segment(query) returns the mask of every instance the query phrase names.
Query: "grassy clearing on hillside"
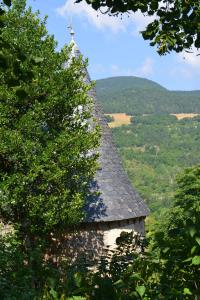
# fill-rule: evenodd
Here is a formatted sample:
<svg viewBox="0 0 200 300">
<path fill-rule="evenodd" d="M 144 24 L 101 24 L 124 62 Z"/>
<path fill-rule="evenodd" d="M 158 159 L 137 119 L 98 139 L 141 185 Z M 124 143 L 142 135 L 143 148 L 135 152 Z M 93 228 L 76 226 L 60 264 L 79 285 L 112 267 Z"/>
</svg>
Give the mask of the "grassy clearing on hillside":
<svg viewBox="0 0 200 300">
<path fill-rule="evenodd" d="M 170 114 L 173 115 L 179 120 L 187 118 L 193 118 L 197 116 L 199 116 L 199 114 L 195 113 L 181 113 L 177 114 Z"/>
<path fill-rule="evenodd" d="M 111 114 L 104 114 L 111 117 L 112 119 L 113 117 L 113 121 L 108 123 L 109 127 L 112 128 L 119 127 L 123 125 L 129 125 L 131 122 L 131 118 L 133 117 L 124 113 L 115 113 Z"/>
</svg>

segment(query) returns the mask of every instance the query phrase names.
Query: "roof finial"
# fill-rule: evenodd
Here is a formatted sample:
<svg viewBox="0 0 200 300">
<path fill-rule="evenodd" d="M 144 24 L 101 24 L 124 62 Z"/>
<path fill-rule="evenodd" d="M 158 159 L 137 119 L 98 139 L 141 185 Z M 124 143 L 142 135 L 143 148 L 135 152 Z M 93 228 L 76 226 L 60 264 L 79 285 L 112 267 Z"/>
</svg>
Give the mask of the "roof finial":
<svg viewBox="0 0 200 300">
<path fill-rule="evenodd" d="M 72 24 L 70 24 L 70 25 L 66 27 L 69 29 L 72 41 L 74 41 L 74 37 L 75 33 L 72 27 Z"/>
</svg>

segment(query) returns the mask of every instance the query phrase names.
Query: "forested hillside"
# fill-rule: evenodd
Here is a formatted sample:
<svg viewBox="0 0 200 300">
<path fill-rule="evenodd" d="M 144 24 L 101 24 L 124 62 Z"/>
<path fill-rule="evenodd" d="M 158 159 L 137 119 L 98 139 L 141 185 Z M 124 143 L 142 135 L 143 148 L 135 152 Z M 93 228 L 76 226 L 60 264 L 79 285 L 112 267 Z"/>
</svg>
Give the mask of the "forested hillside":
<svg viewBox="0 0 200 300">
<path fill-rule="evenodd" d="M 106 79 L 97 80 L 96 86 L 98 99 L 102 103 L 105 113 L 115 113 L 122 112 L 134 115 L 149 114 L 179 113 L 200 112 L 200 91 L 170 91 L 152 81 L 146 79 L 135 77 L 114 77 Z"/>
<path fill-rule="evenodd" d="M 138 118 L 130 125 L 113 128 L 113 138 L 118 148 L 128 174 L 131 181 L 148 203 L 152 211 L 157 213 L 164 207 L 170 206 L 176 187 L 176 175 L 182 172 L 184 168 L 195 165 L 200 162 L 200 123 L 198 118 L 181 120 L 177 121 L 175 116 L 143 116 Z"/>
<path fill-rule="evenodd" d="M 188 113 L 193 112 L 200 113 L 200 91 L 184 92 L 171 92 L 152 81 L 145 79 L 134 77 L 119 77 L 115 78 L 110 78 L 97 81 L 97 91 L 98 99 L 102 104 L 105 113 L 114 113 L 119 112 L 133 115 L 132 124 L 124 126 L 113 128 L 113 137 L 119 151 L 125 167 L 131 181 L 150 206 L 152 212 L 156 212 L 157 216 L 162 208 L 170 206 L 173 198 L 176 187 L 176 176 L 186 168 L 194 165 L 200 162 L 200 116 L 188 119 L 177 120 L 176 117 L 168 114 L 175 113 Z"/>
</svg>

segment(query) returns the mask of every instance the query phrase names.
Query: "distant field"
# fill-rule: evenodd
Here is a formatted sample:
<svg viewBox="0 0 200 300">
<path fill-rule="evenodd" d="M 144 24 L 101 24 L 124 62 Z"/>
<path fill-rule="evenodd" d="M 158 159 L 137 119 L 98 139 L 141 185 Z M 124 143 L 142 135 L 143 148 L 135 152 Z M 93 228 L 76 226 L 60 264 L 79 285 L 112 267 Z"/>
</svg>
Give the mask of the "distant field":
<svg viewBox="0 0 200 300">
<path fill-rule="evenodd" d="M 176 116 L 177 119 L 180 120 L 186 118 L 192 118 L 197 116 L 200 114 L 194 113 L 181 113 L 177 114 L 170 114 Z"/>
<path fill-rule="evenodd" d="M 115 113 L 111 114 L 104 114 L 107 115 L 113 118 L 115 120 L 113 121 L 108 123 L 109 127 L 112 128 L 119 127 L 123 125 L 129 125 L 131 122 L 131 117 L 133 117 L 124 113 Z"/>
<path fill-rule="evenodd" d="M 110 128 L 114 128 L 119 127 L 123 125 L 127 125 L 131 124 L 131 118 L 134 117 L 125 113 L 112 113 L 108 114 L 105 114 L 105 116 L 109 116 L 114 119 L 110 123 L 108 120 L 108 124 Z M 177 120 L 187 119 L 196 117 L 196 116 L 200 115 L 200 114 L 196 113 L 180 113 L 178 114 L 172 113 L 171 116 L 175 116 Z M 143 114 L 143 116 L 149 116 L 147 117 L 154 116 L 151 114 Z"/>
</svg>

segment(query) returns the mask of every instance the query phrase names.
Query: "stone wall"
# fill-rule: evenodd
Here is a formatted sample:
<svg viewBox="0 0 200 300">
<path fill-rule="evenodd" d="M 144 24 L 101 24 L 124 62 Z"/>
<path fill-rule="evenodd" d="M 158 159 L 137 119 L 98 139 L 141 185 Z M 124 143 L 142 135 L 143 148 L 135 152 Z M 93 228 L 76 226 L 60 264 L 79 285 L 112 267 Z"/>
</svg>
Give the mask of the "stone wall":
<svg viewBox="0 0 200 300">
<path fill-rule="evenodd" d="M 58 234 L 59 235 L 52 238 L 55 244 L 53 258 L 54 262 L 58 263 L 62 260 L 68 260 L 72 263 L 82 259 L 85 263 L 94 261 L 100 257 L 105 255 L 106 251 L 110 250 L 114 250 L 117 246 L 116 239 L 120 236 L 121 232 L 134 232 L 144 236 L 145 234 L 144 221 L 144 217 L 139 218 L 131 219 L 119 221 L 106 222 L 98 223 L 89 223 L 83 224 L 77 229 L 72 230 L 67 232 Z M 51 253 L 47 253 L 47 257 L 52 257 Z"/>
<path fill-rule="evenodd" d="M 121 232 L 125 231 L 126 232 L 130 232 L 134 231 L 134 232 L 142 235 L 143 237 L 145 233 L 144 222 L 144 218 L 136 218 L 138 219 L 133 219 L 125 220 L 117 222 L 111 222 L 111 224 L 108 223 L 105 229 L 104 230 L 104 244 L 105 246 L 109 246 L 110 250 L 114 250 L 117 246 L 116 241 L 116 239 L 120 236 Z"/>
</svg>

